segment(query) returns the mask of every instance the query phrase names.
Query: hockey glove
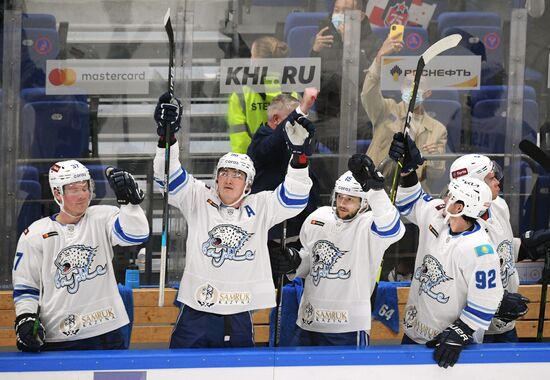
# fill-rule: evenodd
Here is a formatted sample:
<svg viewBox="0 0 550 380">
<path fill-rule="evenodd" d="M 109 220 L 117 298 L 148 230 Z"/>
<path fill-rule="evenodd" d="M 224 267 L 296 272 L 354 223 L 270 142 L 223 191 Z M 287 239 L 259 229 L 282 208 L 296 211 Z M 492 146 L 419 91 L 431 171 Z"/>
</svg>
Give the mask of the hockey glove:
<svg viewBox="0 0 550 380">
<path fill-rule="evenodd" d="M 410 137 L 409 135 L 405 136 L 402 132 L 399 132 L 394 134 L 392 142 L 390 146 L 389 156 L 392 160 L 397 161 L 403 156 L 403 164 L 402 173 L 408 173 L 415 170 L 423 164 L 425 160 L 422 156 L 414 141 Z"/>
<path fill-rule="evenodd" d="M 376 168 L 372 160 L 367 155 L 361 154 L 354 154 L 348 161 L 348 168 L 357 182 L 361 185 L 362 189 L 366 192 L 371 189 L 376 190 L 384 189 L 384 177 Z"/>
<path fill-rule="evenodd" d="M 15 326 L 17 345 L 18 349 L 25 352 L 39 352 L 45 343 L 45 330 L 37 314 L 31 313 L 26 313 L 18 316 L 15 321 Z"/>
<path fill-rule="evenodd" d="M 161 95 L 156 106 L 154 114 L 154 119 L 157 125 L 157 133 L 161 138 L 165 138 L 166 127 L 170 128 L 170 137 L 173 138 L 175 134 L 181 127 L 182 105 L 178 98 L 171 99 L 170 94 L 167 92 Z"/>
<path fill-rule="evenodd" d="M 111 187 L 114 191 L 117 198 L 117 202 L 122 205 L 126 205 L 129 203 L 136 205 L 140 204 L 144 199 L 144 193 L 139 187 L 134 178 L 129 172 L 115 168 L 107 168 L 105 173 Z"/>
<path fill-rule="evenodd" d="M 495 313 L 494 317 L 499 319 L 504 322 L 508 323 L 519 318 L 524 315 L 528 312 L 528 308 L 527 304 L 530 300 L 518 293 L 511 293 L 506 290 L 505 289 L 503 298 L 496 313 Z"/>
<path fill-rule="evenodd" d="M 284 127 L 284 135 L 288 148 L 291 153 L 300 155 L 304 154 L 310 157 L 312 153 L 311 142 L 315 132 L 315 125 L 303 115 L 298 114 L 298 113 L 295 109 L 286 119 Z"/>
<path fill-rule="evenodd" d="M 544 257 L 546 248 L 550 248 L 550 229 L 545 230 L 527 231 L 521 236 L 521 243 L 519 255 L 521 259 L 525 258 L 529 258 L 532 260 L 536 260 L 539 258 Z"/>
<path fill-rule="evenodd" d="M 432 340 L 426 343 L 427 347 L 434 348 L 434 352 L 433 357 L 440 367 L 446 368 L 450 366 L 452 367 L 457 362 L 463 347 L 473 342 L 473 336 L 474 330 L 459 319 L 458 319 L 447 327 L 444 331 L 439 334 Z"/>
<path fill-rule="evenodd" d="M 279 247 L 275 248 L 270 248 L 269 251 L 271 266 L 273 274 L 277 275 L 281 275 L 294 273 L 299 266 L 302 260 L 297 250 L 293 248 L 288 247 L 286 248 Z"/>
</svg>

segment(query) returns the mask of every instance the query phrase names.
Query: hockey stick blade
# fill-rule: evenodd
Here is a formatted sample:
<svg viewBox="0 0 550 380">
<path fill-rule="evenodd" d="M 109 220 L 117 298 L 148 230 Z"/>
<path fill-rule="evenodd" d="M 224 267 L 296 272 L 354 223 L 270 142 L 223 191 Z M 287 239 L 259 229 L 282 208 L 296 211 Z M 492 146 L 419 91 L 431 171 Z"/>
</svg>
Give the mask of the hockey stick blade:
<svg viewBox="0 0 550 380">
<path fill-rule="evenodd" d="M 544 168 L 547 173 L 550 173 L 550 158 L 542 149 L 532 142 L 528 140 L 523 140 L 519 143 L 519 147 L 521 152 L 528 156 Z"/>
<path fill-rule="evenodd" d="M 452 34 L 438 41 L 428 48 L 422 55 L 423 60 L 425 65 L 426 65 L 436 56 L 449 49 L 456 47 L 463 37 L 459 34 Z"/>
</svg>

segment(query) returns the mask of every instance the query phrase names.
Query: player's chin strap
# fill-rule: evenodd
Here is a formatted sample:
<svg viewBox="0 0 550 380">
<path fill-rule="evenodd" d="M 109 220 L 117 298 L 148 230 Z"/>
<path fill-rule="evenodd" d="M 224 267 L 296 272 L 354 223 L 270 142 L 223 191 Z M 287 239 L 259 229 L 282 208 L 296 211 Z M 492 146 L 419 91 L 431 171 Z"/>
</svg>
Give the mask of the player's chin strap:
<svg viewBox="0 0 550 380">
<path fill-rule="evenodd" d="M 449 210 L 450 206 L 451 206 L 457 202 L 455 201 L 448 201 L 445 208 L 445 217 L 444 222 L 446 225 L 449 221 L 450 217 L 459 217 L 463 215 L 465 210 L 464 209 L 460 212 L 456 214 L 451 214 Z"/>
<path fill-rule="evenodd" d="M 246 185 L 240 197 L 235 201 L 230 204 L 226 204 L 222 201 L 219 193 L 219 189 L 217 189 L 218 195 L 219 198 L 220 196 L 220 200 L 224 206 L 228 207 L 232 207 L 242 201 L 243 198 L 250 194 L 251 190 L 251 186 L 247 185 Z M 217 182 L 216 185 L 217 187 Z"/>
<path fill-rule="evenodd" d="M 88 202 L 88 206 L 84 212 L 82 214 L 78 215 L 73 215 L 65 210 L 64 207 L 64 199 L 63 201 L 64 195 L 60 193 L 61 198 L 61 202 L 57 201 L 57 199 L 55 199 L 59 206 L 60 206 L 60 210 L 61 212 L 66 214 L 73 218 L 78 219 L 85 215 L 90 204 L 92 199 L 92 197 L 91 193 Z"/>
</svg>

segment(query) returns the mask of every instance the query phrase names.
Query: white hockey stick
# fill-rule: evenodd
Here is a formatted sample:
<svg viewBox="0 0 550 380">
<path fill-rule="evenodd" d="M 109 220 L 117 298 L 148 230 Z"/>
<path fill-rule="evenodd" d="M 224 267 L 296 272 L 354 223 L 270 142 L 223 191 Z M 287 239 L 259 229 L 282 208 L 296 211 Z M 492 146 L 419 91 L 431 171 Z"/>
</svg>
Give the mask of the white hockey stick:
<svg viewBox="0 0 550 380">
<path fill-rule="evenodd" d="M 410 123 L 414 111 L 417 92 L 424 68 L 434 57 L 445 51 L 457 46 L 462 38 L 461 34 L 453 34 L 438 41 L 427 49 L 420 57 L 418 61 L 412 87 L 412 92 L 405 121 L 404 129 L 403 132 L 406 138 L 409 132 Z M 397 189 L 397 181 L 403 165 L 403 157 L 398 162 L 398 164 L 393 178 L 392 187 L 390 193 L 390 199 L 394 205 Z"/>
<path fill-rule="evenodd" d="M 169 206 L 168 202 L 169 190 L 169 175 L 170 171 L 169 167 L 170 159 L 170 128 L 167 124 L 165 127 L 165 160 L 164 183 L 164 193 L 163 214 L 162 231 L 161 254 L 159 281 L 159 307 L 164 306 L 165 278 L 166 276 L 166 268 L 168 245 L 169 213 Z M 174 34 L 170 18 L 170 8 L 168 8 L 164 18 L 164 24 L 166 32 L 168 36 L 169 44 L 169 61 L 168 84 L 168 89 L 171 99 L 174 99 L 174 52 L 175 48 L 174 43 Z"/>
</svg>

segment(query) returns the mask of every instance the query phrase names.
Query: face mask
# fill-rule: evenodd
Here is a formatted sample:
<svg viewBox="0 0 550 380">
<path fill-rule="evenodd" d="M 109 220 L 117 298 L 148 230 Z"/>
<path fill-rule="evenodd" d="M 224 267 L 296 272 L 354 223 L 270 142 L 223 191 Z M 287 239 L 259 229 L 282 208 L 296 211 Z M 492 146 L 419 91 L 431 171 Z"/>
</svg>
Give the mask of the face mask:
<svg viewBox="0 0 550 380">
<path fill-rule="evenodd" d="M 342 13 L 333 13 L 331 19 L 332 23 L 337 30 L 341 25 L 345 24 L 344 23 L 344 14 Z"/>
<path fill-rule="evenodd" d="M 411 103 L 410 102 L 411 97 L 412 93 L 412 89 L 407 89 L 409 90 L 404 90 L 402 93 L 402 100 L 407 104 Z M 415 105 L 416 106 L 422 105 L 423 99 L 422 95 L 419 91 L 416 96 Z"/>
</svg>

